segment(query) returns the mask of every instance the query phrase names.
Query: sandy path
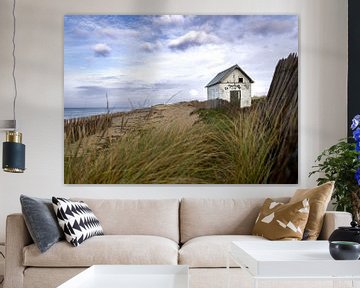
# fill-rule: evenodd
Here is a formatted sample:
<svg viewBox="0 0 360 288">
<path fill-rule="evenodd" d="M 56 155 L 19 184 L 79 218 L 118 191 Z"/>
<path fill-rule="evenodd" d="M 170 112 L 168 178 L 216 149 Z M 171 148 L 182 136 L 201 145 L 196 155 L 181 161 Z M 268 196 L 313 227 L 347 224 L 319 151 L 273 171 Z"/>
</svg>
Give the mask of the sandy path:
<svg viewBox="0 0 360 288">
<path fill-rule="evenodd" d="M 107 130 L 107 135 L 116 138 L 121 136 L 129 130 L 134 130 L 145 129 L 151 127 L 159 127 L 173 124 L 174 123 L 183 127 L 188 127 L 193 125 L 198 119 L 197 114 L 190 114 L 199 107 L 191 103 L 180 103 L 168 105 L 159 105 L 148 108 L 136 110 L 115 118 L 113 119 L 112 126 Z"/>
<path fill-rule="evenodd" d="M 198 116 L 196 113 L 190 114 L 195 110 L 204 106 L 203 102 L 195 102 L 185 102 L 166 105 L 158 105 L 148 108 L 134 110 L 126 113 L 122 113 L 118 116 L 113 118 L 111 127 L 107 129 L 107 131 L 86 137 L 82 142 L 80 149 L 81 151 L 84 146 L 88 147 L 94 145 L 98 146 L 100 148 L 105 145 L 110 141 L 115 141 L 130 131 L 139 131 L 143 129 L 147 129 L 152 127 L 159 128 L 176 123 L 176 125 L 181 125 L 181 127 L 190 127 L 198 120 Z M 72 148 L 77 147 L 77 143 L 71 144 Z"/>
</svg>

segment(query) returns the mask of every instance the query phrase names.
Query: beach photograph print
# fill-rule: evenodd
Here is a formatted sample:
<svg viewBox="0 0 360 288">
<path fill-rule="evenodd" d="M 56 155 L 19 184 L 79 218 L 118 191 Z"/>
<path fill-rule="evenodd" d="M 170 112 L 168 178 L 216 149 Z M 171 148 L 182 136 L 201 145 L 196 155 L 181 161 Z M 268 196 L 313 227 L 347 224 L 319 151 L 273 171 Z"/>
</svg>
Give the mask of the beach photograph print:
<svg viewBox="0 0 360 288">
<path fill-rule="evenodd" d="M 64 184 L 298 184 L 298 17 L 294 15 L 65 15 L 64 20 Z"/>
</svg>

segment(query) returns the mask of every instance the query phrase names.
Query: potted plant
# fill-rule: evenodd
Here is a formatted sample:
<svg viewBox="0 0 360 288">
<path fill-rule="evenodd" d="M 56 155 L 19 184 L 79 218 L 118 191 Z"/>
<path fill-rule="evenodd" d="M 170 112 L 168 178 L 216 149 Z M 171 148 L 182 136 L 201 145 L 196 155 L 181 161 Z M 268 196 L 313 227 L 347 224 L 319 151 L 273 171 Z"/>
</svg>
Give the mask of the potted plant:
<svg viewBox="0 0 360 288">
<path fill-rule="evenodd" d="M 314 170 L 310 172 L 309 177 L 318 172 L 321 175 L 316 180 L 319 185 L 331 181 L 335 181 L 334 192 L 332 196 L 333 202 L 337 211 L 347 211 L 352 213 L 353 219 L 359 223 L 360 217 L 360 135 L 360 115 L 356 115 L 352 121 L 351 128 L 353 132 L 353 136 L 347 142 L 347 139 L 342 139 L 336 144 L 325 150 L 317 157 L 316 161 L 317 165 L 313 166 Z"/>
</svg>

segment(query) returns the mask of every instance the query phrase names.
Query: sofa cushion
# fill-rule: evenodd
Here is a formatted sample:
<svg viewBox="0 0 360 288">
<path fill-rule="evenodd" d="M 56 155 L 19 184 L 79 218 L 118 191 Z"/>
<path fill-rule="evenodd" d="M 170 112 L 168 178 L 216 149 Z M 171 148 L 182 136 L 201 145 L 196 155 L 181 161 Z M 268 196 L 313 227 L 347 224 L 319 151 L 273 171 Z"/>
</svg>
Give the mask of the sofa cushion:
<svg viewBox="0 0 360 288">
<path fill-rule="evenodd" d="M 264 200 L 264 198 L 260 199 L 202 199 L 186 198 L 181 200 L 180 213 L 180 220 L 181 242 L 184 243 L 189 240 L 196 237 L 210 235 L 250 235 L 254 224 Z M 287 202 L 288 198 L 283 198 L 281 199 L 277 199 L 278 201 Z"/>
<path fill-rule="evenodd" d="M 308 189 L 298 189 L 290 200 L 290 203 L 294 203 L 302 200 L 306 198 L 309 199 L 310 207 L 310 211 L 308 221 L 305 228 L 305 232 L 306 236 L 304 240 L 315 240 L 319 237 L 323 224 L 324 216 L 328 205 L 331 199 L 334 187 L 334 181 L 330 181 L 314 188 Z"/>
<path fill-rule="evenodd" d="M 301 240 L 303 236 L 305 227 L 309 216 L 309 207 L 310 209 L 308 198 L 295 203 L 288 203 L 286 204 L 267 198 L 264 203 L 260 211 L 252 232 L 253 235 L 262 236 L 270 240 Z"/>
<path fill-rule="evenodd" d="M 97 264 L 141 264 L 145 265 L 152 264 L 167 264 L 176 265 L 178 258 L 178 244 L 171 240 L 163 237 L 155 236 L 127 235 L 106 235 L 102 236 L 96 236 L 86 241 L 81 245 L 75 248 L 66 241 L 57 242 L 51 249 L 42 254 L 40 252 L 34 244 L 24 247 L 23 254 L 23 261 L 25 266 L 48 267 L 86 267 Z"/>
<path fill-rule="evenodd" d="M 87 205 L 86 203 L 79 201 L 71 201 L 67 199 L 63 198 L 56 197 L 52 197 L 53 206 L 60 226 L 63 230 L 65 235 L 65 239 L 74 246 L 78 246 L 88 239 L 95 236 L 103 235 L 103 230 L 98 219 L 96 217 L 92 211 Z"/>
<path fill-rule="evenodd" d="M 269 241 L 262 237 L 249 235 L 216 235 L 212 236 L 203 236 L 192 239 L 185 243 L 179 251 L 179 264 L 184 265 L 188 265 L 192 267 L 200 268 L 211 267 L 215 268 L 226 267 L 227 263 L 227 258 L 230 247 L 232 241 Z M 235 262 L 231 260 L 229 265 L 232 267 L 240 267 Z"/>
<path fill-rule="evenodd" d="M 64 234 L 58 223 L 53 207 L 51 199 L 43 199 L 21 195 L 20 200 L 23 216 L 27 227 L 30 234 L 34 242 L 38 247 L 41 252 L 45 252 L 53 245 L 57 242 L 64 238 Z"/>
<path fill-rule="evenodd" d="M 40 267 L 42 268 L 34 267 L 30 267 L 24 270 L 24 280 L 22 288 L 53 288 L 58 287 L 66 281 L 87 269 L 87 267 L 83 267 L 73 268 L 74 267 L 66 268 L 57 268 L 59 267 L 48 268 Z"/>
<path fill-rule="evenodd" d="M 79 200 L 84 201 L 98 218 L 102 226 L 105 235 L 148 235 L 161 236 L 179 242 L 179 199 L 142 199 L 138 200 L 110 199 L 90 199 L 76 198 L 73 200 Z"/>
</svg>

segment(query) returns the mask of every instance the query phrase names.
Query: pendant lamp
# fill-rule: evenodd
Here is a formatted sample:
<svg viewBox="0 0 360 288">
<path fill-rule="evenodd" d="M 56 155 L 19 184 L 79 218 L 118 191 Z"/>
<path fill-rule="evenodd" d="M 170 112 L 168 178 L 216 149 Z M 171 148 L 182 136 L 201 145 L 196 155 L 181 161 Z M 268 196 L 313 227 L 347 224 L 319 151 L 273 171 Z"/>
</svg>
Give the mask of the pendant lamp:
<svg viewBox="0 0 360 288">
<path fill-rule="evenodd" d="M 13 64 L 12 75 L 14 88 L 13 111 L 13 120 L 6 120 L 0 121 L 0 130 L 6 131 L 6 139 L 3 143 L 3 150 L 2 167 L 5 172 L 16 173 L 23 173 L 25 169 L 25 146 L 22 142 L 22 133 L 17 131 L 16 120 L 16 109 L 17 89 L 16 76 L 15 78 L 16 64 L 15 50 L 16 20 L 15 12 L 16 4 L 16 0 L 13 0 L 13 7 L 12 11 L 13 21 L 12 50 Z"/>
</svg>

